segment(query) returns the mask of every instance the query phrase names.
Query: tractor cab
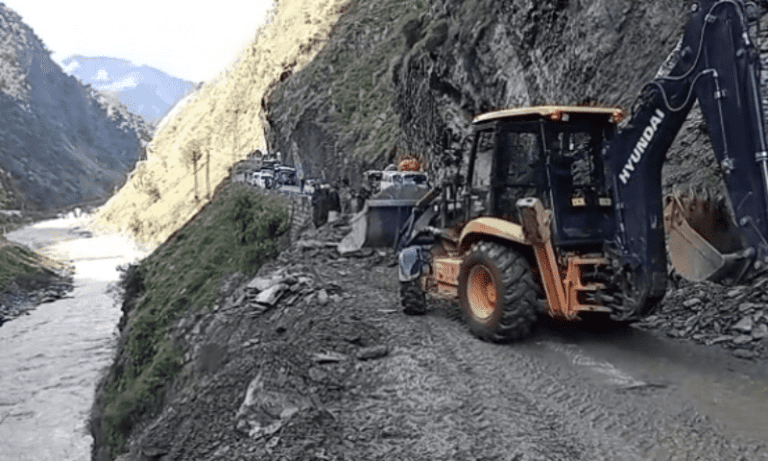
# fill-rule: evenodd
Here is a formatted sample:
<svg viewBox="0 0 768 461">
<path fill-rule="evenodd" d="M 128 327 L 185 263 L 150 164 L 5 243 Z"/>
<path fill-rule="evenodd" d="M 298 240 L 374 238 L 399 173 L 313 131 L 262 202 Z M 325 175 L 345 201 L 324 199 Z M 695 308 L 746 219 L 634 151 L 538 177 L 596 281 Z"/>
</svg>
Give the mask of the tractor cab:
<svg viewBox="0 0 768 461">
<path fill-rule="evenodd" d="M 553 244 L 561 249 L 576 248 L 581 251 L 599 248 L 606 239 L 613 235 L 615 223 L 611 194 L 601 151 L 604 141 L 614 136 L 616 123 L 621 119 L 622 110 L 612 107 L 572 106 L 538 106 L 495 111 L 483 114 L 473 120 L 475 135 L 467 167 L 467 192 L 464 207 L 466 220 L 482 216 L 490 216 L 519 222 L 516 201 L 522 198 L 537 197 L 552 213 Z"/>
</svg>

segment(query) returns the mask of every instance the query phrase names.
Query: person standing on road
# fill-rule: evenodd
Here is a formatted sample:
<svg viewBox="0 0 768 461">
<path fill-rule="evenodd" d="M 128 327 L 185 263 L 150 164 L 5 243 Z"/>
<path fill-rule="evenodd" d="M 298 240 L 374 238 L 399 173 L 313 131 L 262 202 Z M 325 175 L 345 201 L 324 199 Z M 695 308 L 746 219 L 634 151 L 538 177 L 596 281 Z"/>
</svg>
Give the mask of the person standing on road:
<svg viewBox="0 0 768 461">
<path fill-rule="evenodd" d="M 349 181 L 346 177 L 345 179 L 343 179 L 341 188 L 339 190 L 340 212 L 341 215 L 345 215 L 349 213 L 351 201 L 351 193 L 349 185 Z"/>
</svg>

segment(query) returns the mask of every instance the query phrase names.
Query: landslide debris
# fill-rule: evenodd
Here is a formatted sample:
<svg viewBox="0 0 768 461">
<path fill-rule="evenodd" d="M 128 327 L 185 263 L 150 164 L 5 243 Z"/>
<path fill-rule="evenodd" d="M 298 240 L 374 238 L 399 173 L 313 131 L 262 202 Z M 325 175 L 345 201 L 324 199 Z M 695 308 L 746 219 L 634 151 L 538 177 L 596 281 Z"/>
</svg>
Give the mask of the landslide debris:
<svg viewBox="0 0 768 461">
<path fill-rule="evenodd" d="M 637 327 L 659 331 L 670 337 L 707 345 L 727 348 L 735 356 L 746 359 L 760 358 L 764 359 L 768 358 L 768 278 L 762 278 L 750 286 L 726 287 L 711 283 L 692 283 L 682 280 L 678 282 L 678 286 L 670 288 L 657 314 L 647 317 Z"/>
<path fill-rule="evenodd" d="M 184 313 L 168 330 L 183 355 L 182 369 L 166 394 L 166 403 L 158 414 L 137 427 L 127 440 L 121 461 L 148 459 L 462 459 L 592 459 L 634 459 L 638 450 L 647 450 L 647 459 L 665 459 L 662 453 L 674 447 L 695 457 L 704 453 L 725 459 L 747 452 L 745 448 L 725 441 L 712 423 L 689 411 L 671 417 L 654 405 L 639 411 L 625 394 L 614 392 L 596 397 L 593 386 L 582 389 L 560 376 L 552 376 L 515 347 L 490 345 L 471 336 L 464 325 L 456 325 L 459 308 L 450 304 L 430 305 L 430 315 L 415 318 L 403 315 L 398 304 L 396 255 L 390 249 L 364 249 L 341 258 L 334 247 L 351 228 L 346 218 L 302 234 L 296 242 L 252 276 L 234 272 L 222 282 L 214 309 Z M 686 443 L 682 447 L 662 434 L 670 423 Z M 674 323 L 689 318 L 680 311 L 668 311 L 665 318 Z M 566 423 L 575 413 L 593 422 L 588 425 Z M 626 429 L 619 435 L 613 432 L 618 416 Z"/>
</svg>

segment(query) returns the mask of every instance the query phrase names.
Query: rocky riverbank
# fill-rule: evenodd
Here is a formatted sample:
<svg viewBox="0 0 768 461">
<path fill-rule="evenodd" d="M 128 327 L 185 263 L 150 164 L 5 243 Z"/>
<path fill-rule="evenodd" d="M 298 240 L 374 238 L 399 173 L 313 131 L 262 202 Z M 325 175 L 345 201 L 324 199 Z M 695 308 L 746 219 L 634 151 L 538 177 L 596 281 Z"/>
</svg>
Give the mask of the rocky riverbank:
<svg viewBox="0 0 768 461">
<path fill-rule="evenodd" d="M 51 302 L 66 297 L 73 289 L 73 279 L 70 270 L 61 275 L 48 271 L 21 275 L 10 280 L 0 294 L 0 326 L 4 323 L 22 315 L 27 315 L 40 304 Z"/>
</svg>

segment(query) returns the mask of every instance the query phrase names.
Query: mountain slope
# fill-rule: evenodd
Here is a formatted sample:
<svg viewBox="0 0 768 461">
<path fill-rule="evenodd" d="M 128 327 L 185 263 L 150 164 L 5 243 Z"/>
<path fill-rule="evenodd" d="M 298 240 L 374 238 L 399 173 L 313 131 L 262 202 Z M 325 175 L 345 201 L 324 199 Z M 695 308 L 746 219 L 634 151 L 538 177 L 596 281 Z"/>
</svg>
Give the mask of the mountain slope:
<svg viewBox="0 0 768 461">
<path fill-rule="evenodd" d="M 242 51 L 239 61 L 231 70 L 222 73 L 219 79 L 205 84 L 201 89 L 190 95 L 172 116 L 162 121 L 149 147 L 147 160 L 139 164 L 126 185 L 106 205 L 98 215 L 100 225 L 130 232 L 144 242 L 160 243 L 180 227 L 204 205 L 207 196 L 227 175 L 231 166 L 255 149 L 266 150 L 264 136 L 266 126 L 263 113 L 264 95 L 273 86 L 310 62 L 326 42 L 336 20 L 343 13 L 346 0 L 282 0 L 273 16 L 259 33 L 253 43 Z"/>
<path fill-rule="evenodd" d="M 470 149 L 470 120 L 477 114 L 498 107 L 551 103 L 574 104 L 589 98 L 607 104 L 630 107 L 641 86 L 652 78 L 682 33 L 690 3 L 667 0 L 652 3 L 598 0 L 576 2 L 559 0 L 497 2 L 490 0 L 458 1 L 454 0 L 414 1 L 389 0 L 378 2 L 354 2 L 338 24 L 333 38 L 313 62 L 274 88 L 269 97 L 270 144 L 277 150 L 290 153 L 290 158 L 306 163 L 315 175 L 341 175 L 358 184 L 361 170 L 384 167 L 398 155 L 413 153 L 427 159 L 433 171 L 458 162 Z M 688 178 L 708 164 L 705 156 L 692 158 L 683 151 L 712 151 L 703 133 L 700 113 L 695 110 L 682 130 L 681 139 L 670 151 L 671 168 L 693 162 L 692 167 L 674 176 Z"/>
<path fill-rule="evenodd" d="M 137 66 L 127 60 L 105 57 L 89 57 L 75 55 L 64 59 L 65 72 L 75 77 L 103 93 L 113 94 L 134 113 L 140 115 L 149 123 L 153 125 L 160 121 L 175 103 L 196 88 L 195 83 L 171 76 L 157 69 L 147 66 Z"/>
<path fill-rule="evenodd" d="M 0 167 L 11 175 L 30 208 L 47 210 L 108 197 L 123 180 L 143 152 L 142 143 L 147 141 L 149 128 L 141 118 L 130 113 L 125 107 L 65 74 L 50 58 L 49 52 L 30 27 L 24 24 L 19 15 L 0 2 L 0 114 Z"/>
</svg>

